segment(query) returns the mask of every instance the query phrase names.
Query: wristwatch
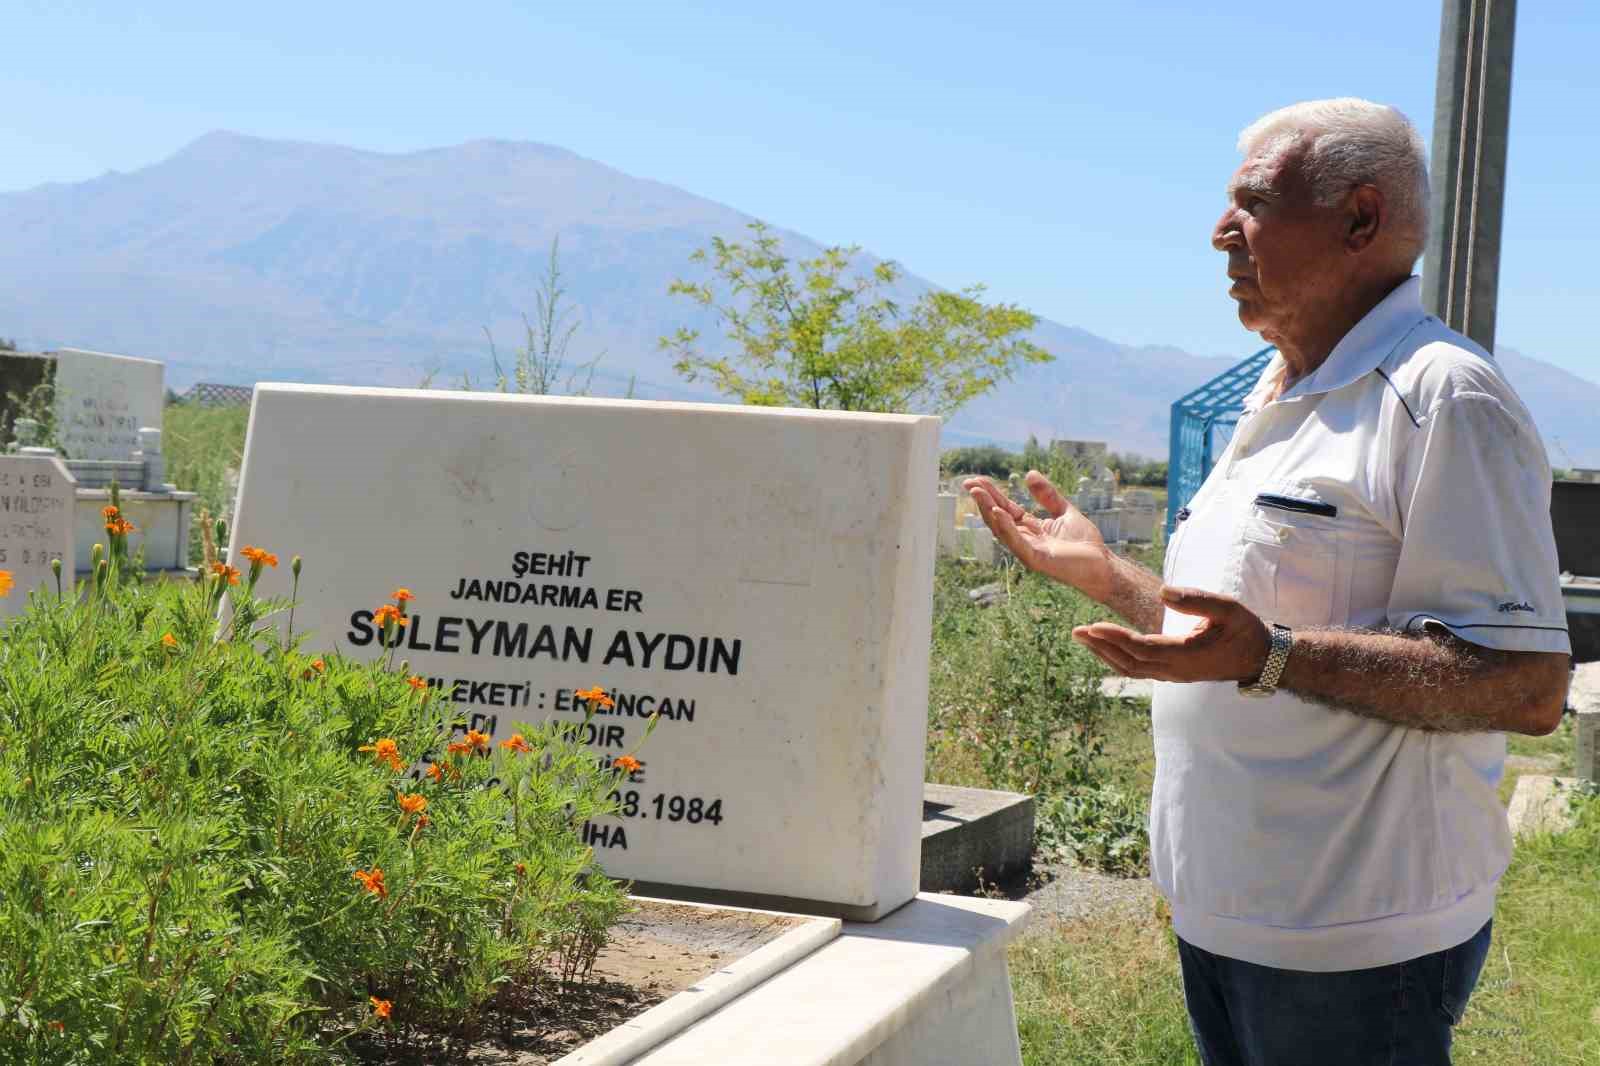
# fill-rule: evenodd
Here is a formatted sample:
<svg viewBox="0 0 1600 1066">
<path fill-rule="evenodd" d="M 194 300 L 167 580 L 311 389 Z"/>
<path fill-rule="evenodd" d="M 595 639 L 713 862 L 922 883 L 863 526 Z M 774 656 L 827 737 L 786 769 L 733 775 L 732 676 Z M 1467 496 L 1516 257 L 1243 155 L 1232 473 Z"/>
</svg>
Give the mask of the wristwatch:
<svg viewBox="0 0 1600 1066">
<path fill-rule="evenodd" d="M 1274 622 L 1270 624 L 1270 648 L 1260 675 L 1251 681 L 1239 681 L 1238 686 L 1241 695 L 1260 697 L 1271 695 L 1275 692 L 1285 667 L 1293 641 L 1293 634 L 1291 628 Z"/>
</svg>

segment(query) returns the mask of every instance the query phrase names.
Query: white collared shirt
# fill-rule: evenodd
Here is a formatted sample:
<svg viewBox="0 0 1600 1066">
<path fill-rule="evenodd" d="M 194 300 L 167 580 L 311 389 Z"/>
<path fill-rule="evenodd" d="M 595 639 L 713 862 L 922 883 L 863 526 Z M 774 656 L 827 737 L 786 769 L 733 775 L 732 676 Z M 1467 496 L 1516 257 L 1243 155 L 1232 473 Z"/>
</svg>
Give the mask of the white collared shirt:
<svg viewBox="0 0 1600 1066">
<path fill-rule="evenodd" d="M 1488 355 L 1422 310 L 1415 276 L 1395 289 L 1345 336 L 1320 366 L 1272 402 L 1264 402 L 1282 372 L 1281 355 L 1267 367 L 1230 442 L 1174 533 L 1166 555 L 1166 582 L 1235 596 L 1264 619 L 1295 627 L 1365 627 L 1412 631 L 1439 625 L 1466 641 L 1497 649 L 1570 653 L 1550 518 L 1550 469 L 1532 418 Z M 1505 754 L 1504 734 L 1424 732 L 1309 703 L 1288 692 L 1251 699 L 1230 683 L 1156 684 L 1152 726 L 1157 764 L 1150 819 L 1153 879 L 1171 904 L 1176 933 L 1205 950 L 1262 965 L 1323 972 L 1387 965 L 1456 945 L 1472 936 L 1492 914 L 1496 884 L 1510 858 L 1511 840 L 1497 792 Z M 1198 619 L 1167 611 L 1164 632 L 1187 633 Z"/>
</svg>

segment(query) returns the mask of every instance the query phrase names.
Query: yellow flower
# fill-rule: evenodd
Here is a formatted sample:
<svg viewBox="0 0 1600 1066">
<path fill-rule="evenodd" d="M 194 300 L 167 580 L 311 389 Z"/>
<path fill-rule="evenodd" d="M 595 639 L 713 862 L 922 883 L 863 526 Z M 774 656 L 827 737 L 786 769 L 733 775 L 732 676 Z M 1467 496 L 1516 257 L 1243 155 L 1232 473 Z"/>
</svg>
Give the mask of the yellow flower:
<svg viewBox="0 0 1600 1066">
<path fill-rule="evenodd" d="M 623 755 L 613 759 L 612 766 L 625 772 L 631 773 L 641 769 L 642 763 L 631 755 Z"/>
<path fill-rule="evenodd" d="M 0 597 L 5 597 L 11 592 L 15 585 L 14 576 L 12 572 L 8 570 L 0 570 Z"/>
<path fill-rule="evenodd" d="M 353 878 L 362 884 L 366 891 L 381 898 L 386 898 L 387 890 L 384 880 L 384 874 L 380 867 L 375 866 L 369 871 L 356 870 L 353 874 Z"/>
<path fill-rule="evenodd" d="M 389 1020 L 392 1010 L 392 1001 L 374 996 L 369 996 L 374 1014 L 381 1019 Z"/>
<path fill-rule="evenodd" d="M 403 812 L 407 815 L 420 814 L 428 805 L 428 800 L 426 796 L 414 793 L 404 793 L 397 796 L 397 801 Z"/>
<path fill-rule="evenodd" d="M 608 709 L 615 706 L 614 702 L 599 685 L 586 690 L 578 690 L 575 694 L 576 698 L 583 700 L 598 709 Z"/>
<path fill-rule="evenodd" d="M 508 749 L 520 753 L 527 753 L 533 750 L 521 733 L 515 733 L 508 739 L 501 742 L 500 747 Z"/>
</svg>

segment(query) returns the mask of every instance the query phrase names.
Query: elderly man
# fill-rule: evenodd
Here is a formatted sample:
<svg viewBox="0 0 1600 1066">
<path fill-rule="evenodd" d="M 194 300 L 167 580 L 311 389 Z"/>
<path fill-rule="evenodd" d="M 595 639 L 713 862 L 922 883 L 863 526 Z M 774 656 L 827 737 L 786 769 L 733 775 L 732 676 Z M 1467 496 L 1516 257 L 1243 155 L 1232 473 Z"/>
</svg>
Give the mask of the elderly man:
<svg viewBox="0 0 1600 1066">
<path fill-rule="evenodd" d="M 1488 354 L 1423 311 L 1412 269 L 1425 241 L 1428 186 L 1421 138 L 1398 111 L 1355 99 L 1299 103 L 1250 125 L 1211 242 L 1223 254 L 1241 322 L 1277 347 L 1212 475 L 1181 513 L 1160 578 L 1107 551 L 1094 527 L 1035 471 L 1027 484 L 1050 518 L 1033 517 L 984 480 L 966 482 L 988 525 L 1027 567 L 1080 589 L 1127 620 L 1080 627 L 1073 635 L 1122 675 L 1156 679 L 1152 724 L 1157 765 L 1150 819 L 1153 880 L 1170 903 L 1192 1029 L 1206 1066 L 1418 1066 L 1449 1063 L 1450 1041 L 1487 954 L 1496 887 L 1512 848 L 1498 793 L 1507 730 L 1539 736 L 1559 724 L 1568 673 L 1568 646 L 1549 511 L 1550 470 L 1531 417 Z"/>
</svg>

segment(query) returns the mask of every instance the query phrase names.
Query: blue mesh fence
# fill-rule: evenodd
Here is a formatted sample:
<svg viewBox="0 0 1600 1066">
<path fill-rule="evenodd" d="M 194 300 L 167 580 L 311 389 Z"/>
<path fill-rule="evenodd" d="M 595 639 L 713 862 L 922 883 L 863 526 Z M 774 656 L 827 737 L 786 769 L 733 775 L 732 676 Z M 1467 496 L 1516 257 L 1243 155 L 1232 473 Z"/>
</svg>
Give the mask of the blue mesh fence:
<svg viewBox="0 0 1600 1066">
<path fill-rule="evenodd" d="M 1228 442 L 1242 410 L 1242 401 L 1259 379 L 1275 349 L 1268 346 L 1173 403 L 1171 411 L 1168 493 L 1167 535 L 1175 529 L 1177 513 L 1193 498 Z"/>
</svg>

